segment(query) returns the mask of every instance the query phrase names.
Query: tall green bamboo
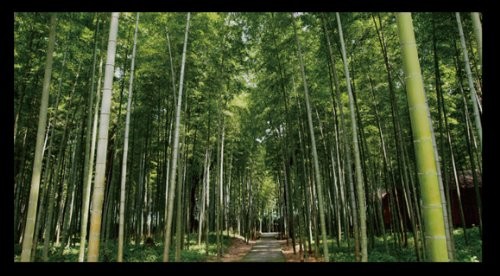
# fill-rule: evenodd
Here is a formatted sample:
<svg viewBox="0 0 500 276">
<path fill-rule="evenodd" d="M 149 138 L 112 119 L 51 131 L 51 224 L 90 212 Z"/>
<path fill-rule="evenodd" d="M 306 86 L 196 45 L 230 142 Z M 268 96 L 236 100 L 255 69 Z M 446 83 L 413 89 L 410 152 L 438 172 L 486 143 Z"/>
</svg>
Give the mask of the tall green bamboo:
<svg viewBox="0 0 500 276">
<path fill-rule="evenodd" d="M 99 247 L 101 227 L 102 209 L 104 197 L 105 183 L 106 163 L 108 139 L 109 122 L 111 109 L 112 91 L 113 85 L 114 67 L 118 29 L 118 25 L 119 13 L 114 11 L 111 15 L 110 30 L 109 34 L 107 56 L 101 107 L 96 162 L 94 190 L 93 189 L 91 212 L 89 238 L 88 257 L 87 255 L 88 262 L 97 262 L 99 257 Z"/>
<path fill-rule="evenodd" d="M 49 244 L 51 239 L 52 233 L 52 220 L 54 212 L 56 193 L 57 183 L 58 185 L 57 177 L 60 171 L 63 175 L 65 170 L 61 170 L 61 166 L 63 169 L 63 162 L 66 148 L 65 146 L 68 139 L 69 133 L 71 129 L 70 125 L 71 125 L 75 117 L 75 112 L 67 111 L 65 116 L 64 123 L 66 127 L 63 132 L 60 145 L 58 154 L 56 158 L 57 165 L 55 171 L 54 175 L 56 180 L 52 180 L 47 183 L 48 191 L 48 203 L 47 218 L 45 222 L 44 236 L 45 236 L 44 242 L 43 257 L 43 261 L 48 261 Z M 80 66 L 79 64 L 75 79 L 75 82 L 71 91 L 69 95 L 69 99 L 66 106 L 70 107 L 74 98 L 74 93 L 77 86 L 79 76 Z M 62 186 L 66 186 L 66 182 L 64 182 Z"/>
<path fill-rule="evenodd" d="M 339 13 L 336 13 L 336 17 L 338 25 L 339 37 L 341 45 L 342 55 L 349 99 L 352 131 L 355 162 L 356 182 L 356 189 L 358 201 L 357 201 L 359 216 L 359 225 L 361 244 L 361 262 L 368 262 L 366 226 L 366 199 L 364 190 L 363 175 L 361 164 L 360 151 L 358 139 L 358 129 L 355 112 L 354 101 L 348 67 L 348 60 L 347 60 L 341 21 Z M 354 213 L 357 210 L 353 210 Z"/>
<path fill-rule="evenodd" d="M 172 128 L 174 121 L 173 115 L 169 120 L 170 121 L 168 131 L 168 141 L 165 147 L 165 155 L 167 155 L 166 160 L 166 164 L 165 171 L 166 169 L 165 186 L 165 196 L 164 219 L 164 223 L 166 223 L 168 215 L 168 207 L 167 209 L 168 204 L 169 192 L 170 170 L 170 166 L 171 158 L 168 158 L 168 155 L 172 153 L 172 149 L 170 146 L 170 151 L 167 151 L 167 146 L 171 144 L 173 133 Z M 167 27 L 166 29 L 167 45 L 169 53 L 171 73 L 172 94 L 173 96 L 173 105 L 175 105 L 176 99 L 176 86 L 174 70 L 173 65 L 173 61 L 171 53 L 171 49 L 169 35 Z M 167 243 L 166 239 L 171 239 L 164 234 L 164 244 Z"/>
<path fill-rule="evenodd" d="M 52 69 L 54 47 L 55 45 L 56 15 L 52 13 L 50 20 L 50 27 L 48 45 L 43 84 L 39 115 L 36 143 L 30 192 L 28 209 L 22 247 L 21 260 L 23 262 L 29 262 L 31 258 L 32 247 L 39 193 L 41 170 L 42 170 L 43 152 L 44 141 L 47 118 L 47 109 L 48 105 L 50 84 Z"/>
<path fill-rule="evenodd" d="M 129 92 L 127 106 L 127 110 L 125 127 L 124 140 L 123 156 L 122 161 L 121 184 L 120 198 L 119 221 L 118 246 L 118 251 L 117 262 L 123 262 L 123 248 L 124 232 L 125 210 L 126 181 L 127 167 L 128 144 L 129 136 L 129 130 L 131 111 L 131 106 L 133 91 L 134 70 L 135 62 L 136 49 L 138 28 L 139 20 L 139 12 L 136 15 L 136 21 L 134 37 L 134 42 L 133 46 L 130 76 L 129 85 Z"/>
<path fill-rule="evenodd" d="M 477 48 L 479 55 L 479 62 L 482 67 L 482 27 L 480 19 L 479 14 L 478 12 L 472 12 L 471 14 L 473 26 L 474 28 L 474 33 L 476 38 L 477 44 Z"/>
<path fill-rule="evenodd" d="M 411 13 L 398 13 L 396 17 L 403 60 L 404 70 L 406 77 L 406 83 L 408 103 L 410 114 L 418 174 L 421 190 L 421 198 L 426 236 L 427 250 L 427 257 L 429 261 L 445 262 L 449 261 L 447 247 L 444 219 L 439 188 L 438 174 L 436 166 L 436 162 L 433 145 L 432 126 L 430 119 L 428 106 L 426 100 L 423 84 L 412 22 Z"/>
<path fill-rule="evenodd" d="M 220 132 L 220 142 L 219 151 L 220 149 L 218 163 L 219 166 L 218 171 L 219 169 L 218 183 L 216 216 L 216 225 L 217 247 L 217 256 L 222 258 L 222 244 L 223 222 L 222 224 L 223 218 L 223 189 L 224 185 L 223 184 L 224 176 L 223 172 L 224 164 L 224 145 L 225 135 L 224 114 L 221 113 Z"/>
<path fill-rule="evenodd" d="M 44 173 L 42 181 L 42 189 L 40 201 L 39 203 L 40 207 L 38 211 L 36 219 L 35 232 L 36 233 L 40 233 L 41 226 L 44 221 L 46 215 L 45 206 L 45 202 L 47 191 L 50 186 L 48 183 L 52 176 L 51 157 L 53 148 L 52 144 L 54 140 L 54 126 L 56 125 L 55 120 L 57 117 L 62 84 L 63 75 L 66 58 L 66 53 L 65 51 L 61 68 L 61 73 L 59 78 L 58 91 L 55 102 L 54 109 L 55 109 L 52 115 L 49 119 L 45 139 L 49 139 L 47 148 L 48 150 Z M 39 234 L 34 235 L 31 260 L 34 261 L 36 258 L 36 249 L 37 247 Z M 52 134 L 49 133 L 52 131 Z"/>
<path fill-rule="evenodd" d="M 469 86 L 471 101 L 473 108 L 475 123 L 477 133 L 478 131 L 479 141 L 479 145 L 482 149 L 482 127 L 481 120 L 479 112 L 479 101 L 477 97 L 477 93 L 473 82 L 469 59 L 465 41 L 465 39 L 459 12 L 456 12 L 456 18 L 459 31 L 461 44 L 462 48 L 465 65 L 466 72 Z"/>
<path fill-rule="evenodd" d="M 88 106 L 87 129 L 85 144 L 83 187 L 82 208 L 80 236 L 79 263 L 84 261 L 85 246 L 87 233 L 88 218 L 88 214 L 90 199 L 90 195 L 92 180 L 93 160 L 95 149 L 95 134 L 96 125 L 92 126 L 92 118 L 97 119 L 97 115 L 92 116 L 92 110 L 94 105 L 93 101 L 94 91 L 94 82 L 98 40 L 97 38 L 99 30 L 99 17 L 97 17 L 96 28 L 94 35 L 94 42 L 93 59 L 90 94 Z M 100 83 L 100 77 L 102 70 L 102 58 L 101 60 L 99 70 L 99 81 Z M 99 98 L 96 104 L 96 111 L 99 103 Z M 99 88 L 97 91 L 97 95 L 99 95 Z"/>
<path fill-rule="evenodd" d="M 315 175 L 315 181 L 317 188 L 317 193 L 319 209 L 320 223 L 322 239 L 324 259 L 327 263 L 329 260 L 329 256 L 327 243 L 326 228 L 324 205 L 322 181 L 319 166 L 318 156 L 317 151 L 313 125 L 312 118 L 307 81 L 306 78 L 303 58 L 299 40 L 296 28 L 294 15 L 292 13 L 293 28 L 296 42 L 300 65 L 304 88 L 304 94 L 309 128 L 311 143 L 311 149 L 313 158 Z"/>
<path fill-rule="evenodd" d="M 294 220 L 293 212 L 294 208 L 291 194 L 292 186 L 291 188 L 293 182 L 290 179 L 290 166 L 287 160 L 289 160 L 289 152 L 293 152 L 293 150 L 289 148 L 289 137 L 290 135 L 285 128 L 283 131 L 281 143 L 284 161 L 283 163 L 284 183 L 285 192 L 284 190 L 287 218 L 287 222 L 289 225 L 289 236 L 292 240 L 292 246 L 294 254 L 296 253 L 295 241 Z M 277 53 L 276 57 L 278 64 L 278 68 L 280 75 L 280 85 L 282 92 L 285 115 L 285 122 L 287 126 L 291 125 L 290 123 L 289 114 L 288 99 L 287 92 L 285 84 L 285 74 L 281 59 L 279 53 Z M 277 42 L 277 37 L 276 28 L 274 25 L 272 32 L 273 45 L 278 49 Z M 274 13 L 271 13 L 271 17 L 274 18 Z M 286 239 L 288 245 L 289 238 Z"/>
<path fill-rule="evenodd" d="M 184 42 L 182 58 L 180 78 L 179 81 L 179 94 L 177 99 L 177 103 L 175 121 L 174 141 L 172 153 L 172 162 L 170 172 L 169 190 L 168 193 L 169 197 L 168 198 L 167 219 L 165 225 L 165 244 L 163 254 L 163 261 L 168 263 L 169 259 L 169 253 L 171 238 L 171 230 L 173 214 L 173 204 L 175 193 L 175 189 L 176 183 L 175 181 L 177 165 L 178 153 L 179 139 L 180 115 L 182 100 L 183 85 L 186 54 L 188 35 L 190 18 L 190 14 L 188 11 L 186 25 Z"/>
<path fill-rule="evenodd" d="M 200 208 L 198 223 L 199 221 L 198 230 L 198 245 L 200 246 L 201 244 L 202 232 L 205 213 L 206 204 L 206 200 L 207 186 L 206 184 L 208 180 L 208 175 L 207 175 L 209 163 L 209 155 L 210 153 L 208 147 L 206 148 L 203 169 L 202 191 L 201 194 L 201 201 L 199 205 L 199 210 Z"/>
<path fill-rule="evenodd" d="M 350 176 L 350 166 L 344 166 L 345 163 L 350 164 L 350 147 L 343 141 L 347 141 L 347 134 L 344 127 L 345 126 L 343 108 L 340 99 L 340 93 L 338 77 L 335 68 L 335 61 L 331 43 L 327 31 L 327 23 L 325 18 L 323 15 L 323 22 L 329 57 L 331 95 L 334 124 L 335 127 L 334 136 L 336 142 L 335 147 L 339 183 L 338 188 L 340 196 L 340 206 L 337 207 L 342 209 L 342 213 L 341 213 L 344 224 L 346 236 L 348 237 L 348 227 L 346 209 L 346 201 L 344 190 L 347 181 L 345 171 L 343 168 L 347 167 L 347 170 Z M 337 239 L 339 243 L 342 235 L 340 219 L 338 219 L 338 227 Z M 357 220 L 353 220 L 353 232 L 356 237 L 357 235 Z M 356 239 L 355 244 L 355 256 L 359 256 L 359 246 Z M 341 158 L 342 154 L 346 156 L 345 160 Z M 335 162 L 332 158 L 332 166 Z M 349 245 L 349 239 L 347 238 L 347 242 Z M 340 125 L 339 122 L 338 117 L 340 117 Z"/>
</svg>

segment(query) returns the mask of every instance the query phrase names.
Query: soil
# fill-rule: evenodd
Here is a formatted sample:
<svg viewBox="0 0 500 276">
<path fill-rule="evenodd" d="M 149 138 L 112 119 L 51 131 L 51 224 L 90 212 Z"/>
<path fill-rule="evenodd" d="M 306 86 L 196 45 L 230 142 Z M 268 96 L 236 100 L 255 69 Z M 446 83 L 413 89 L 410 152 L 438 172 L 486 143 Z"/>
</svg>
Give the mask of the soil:
<svg viewBox="0 0 500 276">
<path fill-rule="evenodd" d="M 322 258 L 315 257 L 310 254 L 309 255 L 305 260 L 303 252 L 299 252 L 299 245 L 296 245 L 296 254 L 293 254 L 293 248 L 290 241 L 289 245 L 285 245 L 287 244 L 285 243 L 282 244 L 281 250 L 284 256 L 285 256 L 286 262 L 321 262 Z"/>
<path fill-rule="evenodd" d="M 206 262 L 239 262 L 252 248 L 256 241 L 249 241 L 249 245 L 244 241 L 243 237 L 237 236 L 235 237 L 231 237 L 231 243 L 228 249 L 224 252 L 223 256 L 219 258 L 215 256 L 211 256 Z"/>
</svg>

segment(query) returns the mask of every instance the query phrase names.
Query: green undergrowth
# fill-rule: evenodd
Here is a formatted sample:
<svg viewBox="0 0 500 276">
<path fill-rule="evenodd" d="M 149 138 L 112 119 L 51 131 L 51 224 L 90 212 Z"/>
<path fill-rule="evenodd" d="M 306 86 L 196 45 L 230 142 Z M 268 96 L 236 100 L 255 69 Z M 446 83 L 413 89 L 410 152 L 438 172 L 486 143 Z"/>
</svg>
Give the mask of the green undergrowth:
<svg viewBox="0 0 500 276">
<path fill-rule="evenodd" d="M 387 251 L 382 237 L 376 237 L 373 245 L 370 241 L 368 252 L 370 262 L 417 262 L 414 247 L 414 240 L 411 234 L 408 234 L 408 245 L 405 247 L 396 246 L 393 235 L 387 235 Z M 454 230 L 455 252 L 455 262 L 481 262 L 482 258 L 482 241 L 480 237 L 478 227 L 466 229 L 468 237 L 468 243 L 466 244 L 462 228 Z M 163 242 L 159 241 L 151 245 L 128 243 L 124 249 L 124 262 L 161 262 L 163 258 Z M 206 244 L 203 242 L 198 246 L 196 241 L 197 235 L 191 235 L 189 241 L 189 247 L 185 246 L 185 249 L 181 251 L 181 262 L 204 262 L 210 257 L 216 256 L 216 237 L 214 232 L 209 235 L 209 245 L 208 254 L 206 254 Z M 353 244 L 352 238 L 349 246 L 344 238 L 339 245 L 330 238 L 328 242 L 330 254 L 330 260 L 334 262 L 355 262 Z M 59 247 L 51 247 L 49 255 L 49 261 L 54 262 L 77 262 L 79 249 L 79 245 L 75 244 L 61 252 Z M 101 262 L 116 262 L 117 241 L 110 241 L 101 244 L 100 259 Z M 14 245 L 14 251 L 15 255 L 14 259 L 16 262 L 20 260 L 21 249 L 20 245 Z M 36 261 L 42 261 L 43 248 L 43 244 L 38 246 Z M 175 243 L 172 242 L 169 259 L 174 262 L 175 247 Z M 223 248 L 227 249 L 230 243 L 230 238 L 223 235 Z"/>
<path fill-rule="evenodd" d="M 368 242 L 368 262 L 417 262 L 414 244 L 414 239 L 412 234 L 408 232 L 408 245 L 400 247 L 396 245 L 393 235 L 386 235 L 387 245 L 387 249 L 383 241 L 383 237 L 375 237 L 374 242 Z M 455 258 L 454 262 L 482 262 L 482 241 L 480 236 L 478 227 L 466 229 L 468 237 L 468 242 L 466 245 L 462 228 L 454 230 L 455 252 Z M 347 242 L 344 238 L 339 245 L 332 239 L 328 239 L 328 245 L 331 262 L 355 262 L 354 249 L 354 240 L 351 239 L 349 247 Z"/>
<path fill-rule="evenodd" d="M 466 244 L 462 228 L 454 230 L 455 246 L 455 257 L 457 261 L 468 262 L 482 262 L 482 240 L 480 236 L 479 229 L 478 227 L 473 227 L 475 228 L 466 229 L 468 239 L 468 243 Z"/>
<path fill-rule="evenodd" d="M 154 244 L 145 244 L 143 243 L 136 245 L 132 242 L 124 246 L 123 258 L 124 262 L 162 262 L 163 258 L 163 241 L 159 242 L 154 241 Z M 207 254 L 205 241 L 198 245 L 196 235 L 190 235 L 189 246 L 185 240 L 185 248 L 181 252 L 180 262 L 205 262 L 210 256 L 216 256 L 216 237 L 215 233 L 210 233 L 209 240 L 208 254 Z M 49 251 L 49 262 L 78 262 L 79 244 L 76 244 L 66 248 L 61 253 L 60 246 L 54 246 Z M 112 240 L 108 242 L 101 243 L 99 258 L 99 262 L 116 262 L 117 256 L 117 249 L 118 245 L 116 240 Z M 21 246 L 16 244 L 14 247 L 14 261 L 17 262 L 20 260 Z M 175 261 L 175 239 L 171 246 L 169 254 L 169 261 Z M 42 261 L 43 251 L 43 244 L 37 247 L 36 261 Z M 222 244 L 224 250 L 228 248 L 230 244 L 230 237 L 223 236 Z"/>
</svg>

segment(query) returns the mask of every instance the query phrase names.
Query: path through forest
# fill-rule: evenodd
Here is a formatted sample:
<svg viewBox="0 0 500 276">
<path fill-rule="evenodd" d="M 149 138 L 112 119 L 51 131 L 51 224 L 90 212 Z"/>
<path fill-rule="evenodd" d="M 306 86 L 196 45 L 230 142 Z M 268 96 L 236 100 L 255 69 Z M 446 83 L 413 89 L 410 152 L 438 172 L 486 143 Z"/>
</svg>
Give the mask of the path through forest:
<svg viewBox="0 0 500 276">
<path fill-rule="evenodd" d="M 285 242 L 277 239 L 277 234 L 279 233 L 273 232 L 269 233 L 262 233 L 261 237 L 252 248 L 250 252 L 241 260 L 244 262 L 285 262 L 285 259 L 281 250 L 281 243 Z"/>
</svg>

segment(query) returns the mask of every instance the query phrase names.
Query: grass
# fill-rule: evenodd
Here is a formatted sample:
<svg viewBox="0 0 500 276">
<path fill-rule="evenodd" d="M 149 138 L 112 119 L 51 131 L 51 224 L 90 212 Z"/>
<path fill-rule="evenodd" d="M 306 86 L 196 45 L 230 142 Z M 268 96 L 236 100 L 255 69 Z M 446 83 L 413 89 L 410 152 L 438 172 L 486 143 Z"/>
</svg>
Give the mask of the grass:
<svg viewBox="0 0 500 276">
<path fill-rule="evenodd" d="M 142 243 L 137 245 L 130 243 L 124 246 L 123 258 L 124 262 L 161 262 L 163 259 L 163 241 L 152 245 L 145 245 Z M 190 242 L 188 249 L 185 243 L 185 249 L 181 251 L 180 262 L 205 262 L 210 256 L 216 256 L 216 237 L 215 233 L 209 233 L 209 240 L 208 255 L 206 251 L 206 244 L 203 242 L 198 246 L 194 235 L 190 236 Z M 59 246 L 52 247 L 49 252 L 49 262 L 78 262 L 79 246 L 78 243 L 73 246 L 66 248 L 61 252 Z M 112 240 L 101 244 L 99 259 L 100 262 L 116 262 L 117 254 L 117 241 Z M 14 262 L 20 262 L 21 246 L 17 244 L 14 247 Z M 43 244 L 37 247 L 36 261 L 42 261 L 43 249 Z M 175 258 L 175 242 L 170 245 L 169 259 L 173 261 Z M 230 245 L 230 237 L 223 236 L 222 244 L 224 250 Z"/>
</svg>

